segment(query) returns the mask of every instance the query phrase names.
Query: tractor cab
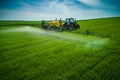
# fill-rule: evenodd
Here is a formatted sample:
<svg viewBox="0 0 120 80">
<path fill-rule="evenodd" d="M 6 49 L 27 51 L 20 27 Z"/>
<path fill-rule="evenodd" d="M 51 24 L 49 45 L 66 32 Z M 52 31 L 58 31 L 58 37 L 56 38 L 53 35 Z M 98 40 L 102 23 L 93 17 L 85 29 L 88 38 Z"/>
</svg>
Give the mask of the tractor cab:
<svg viewBox="0 0 120 80">
<path fill-rule="evenodd" d="M 68 18 L 64 21 L 67 23 L 76 23 L 76 19 L 74 18 Z"/>
<path fill-rule="evenodd" d="M 64 25 L 63 25 L 65 30 L 71 30 L 69 31 L 73 30 L 76 30 L 80 28 L 80 26 L 77 22 L 75 18 L 67 18 L 65 21 Z"/>
</svg>

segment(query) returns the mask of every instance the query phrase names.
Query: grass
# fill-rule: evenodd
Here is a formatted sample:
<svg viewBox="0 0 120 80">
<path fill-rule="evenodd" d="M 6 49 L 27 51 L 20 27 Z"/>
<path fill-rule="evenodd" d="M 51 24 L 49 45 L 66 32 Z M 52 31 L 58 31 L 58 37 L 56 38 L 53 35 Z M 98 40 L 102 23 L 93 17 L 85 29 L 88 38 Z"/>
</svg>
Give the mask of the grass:
<svg viewBox="0 0 120 80">
<path fill-rule="evenodd" d="M 0 20 L 0 26 L 6 27 L 7 25 L 7 27 L 10 26 L 8 27 L 13 26 L 37 26 L 37 28 L 40 24 L 40 21 L 21 21 L 17 20 L 19 21 L 15 20 L 7 20 L 9 21 L 5 20 Z"/>
<path fill-rule="evenodd" d="M 120 24 L 119 22 L 120 18 L 106 18 L 104 19 L 98 19 L 90 20 L 78 21 L 81 25 L 81 29 L 77 31 L 79 32 L 83 32 L 89 29 L 91 31 L 111 35 L 111 38 L 103 38 L 95 36 L 86 35 L 67 32 L 48 32 L 38 28 L 30 27 L 25 25 L 19 26 L 15 24 L 13 25 L 8 26 L 9 24 L 4 27 L 3 24 L 0 28 L 0 78 L 3 80 L 56 80 L 118 80 L 120 79 L 119 75 L 120 69 L 120 56 L 119 52 L 120 44 L 120 39 L 119 34 L 120 28 Z M 27 22 L 23 22 L 27 24 L 29 24 Z M 33 24 L 37 24 L 34 21 Z"/>
</svg>

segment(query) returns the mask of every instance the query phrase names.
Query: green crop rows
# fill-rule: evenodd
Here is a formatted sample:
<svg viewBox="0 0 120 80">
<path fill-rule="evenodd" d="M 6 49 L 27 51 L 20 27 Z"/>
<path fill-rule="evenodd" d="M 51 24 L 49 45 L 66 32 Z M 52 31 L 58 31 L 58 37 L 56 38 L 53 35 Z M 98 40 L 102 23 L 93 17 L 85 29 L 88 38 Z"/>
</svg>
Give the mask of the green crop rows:
<svg viewBox="0 0 120 80">
<path fill-rule="evenodd" d="M 0 21 L 1 24 L 0 29 L 0 80 L 118 80 L 120 79 L 119 74 L 120 76 L 120 38 L 119 33 L 120 35 L 120 22 L 119 24 L 120 18 L 106 18 L 104 19 L 100 19 L 88 20 L 78 21 L 81 26 L 81 29 L 77 31 L 80 32 L 84 32 L 87 30 L 100 33 L 102 34 L 106 34 L 112 36 L 109 38 L 103 38 L 98 36 L 94 36 L 82 34 L 78 34 L 70 32 L 62 32 L 46 31 L 41 29 L 37 27 L 31 27 L 30 24 L 35 25 L 39 23 L 38 21 L 33 22 L 29 24 L 29 21 L 25 22 L 25 21 L 20 22 L 20 21 L 16 22 L 12 21 L 13 22 L 5 21 Z"/>
</svg>

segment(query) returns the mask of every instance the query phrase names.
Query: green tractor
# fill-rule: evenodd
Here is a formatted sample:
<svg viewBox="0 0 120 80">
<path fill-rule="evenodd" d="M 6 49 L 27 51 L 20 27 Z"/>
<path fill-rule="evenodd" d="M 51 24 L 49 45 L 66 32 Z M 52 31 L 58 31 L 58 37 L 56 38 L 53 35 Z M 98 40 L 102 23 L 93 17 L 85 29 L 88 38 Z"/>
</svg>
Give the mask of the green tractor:
<svg viewBox="0 0 120 80">
<path fill-rule="evenodd" d="M 60 19 L 61 20 L 56 20 L 48 22 L 44 21 L 42 21 L 42 28 L 46 29 L 47 30 L 53 30 L 57 31 L 55 30 L 60 31 L 70 31 L 80 29 L 80 26 L 77 22 L 75 18 L 67 18 L 64 22 Z"/>
<path fill-rule="evenodd" d="M 77 22 L 75 18 L 67 18 L 64 23 L 63 26 L 63 30 L 71 30 L 69 31 L 80 29 L 80 26 Z"/>
</svg>

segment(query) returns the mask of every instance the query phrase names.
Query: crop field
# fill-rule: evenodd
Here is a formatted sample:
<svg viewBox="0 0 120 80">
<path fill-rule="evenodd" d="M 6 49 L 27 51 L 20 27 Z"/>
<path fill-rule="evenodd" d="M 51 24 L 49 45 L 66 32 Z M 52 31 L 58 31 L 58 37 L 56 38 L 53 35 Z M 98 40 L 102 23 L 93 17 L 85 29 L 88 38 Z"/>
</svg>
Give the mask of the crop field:
<svg viewBox="0 0 120 80">
<path fill-rule="evenodd" d="M 102 34 L 108 35 L 111 37 L 92 36 L 94 35 L 79 34 L 71 32 L 64 32 L 46 31 L 38 27 L 32 27 L 40 24 L 40 22 L 36 21 L 32 22 L 26 21 L 16 21 L 18 22 L 12 21 L 13 22 L 7 21 L 0 21 L 0 74 L 0 80 L 120 80 L 120 76 L 119 78 L 120 72 L 120 22 L 119 24 L 120 18 L 118 17 L 114 17 L 116 18 L 105 18 L 101 19 L 85 20 L 79 20 L 78 22 L 81 26 L 81 28 L 76 32 L 86 32 L 86 30 L 90 30 L 90 31 Z"/>
</svg>

